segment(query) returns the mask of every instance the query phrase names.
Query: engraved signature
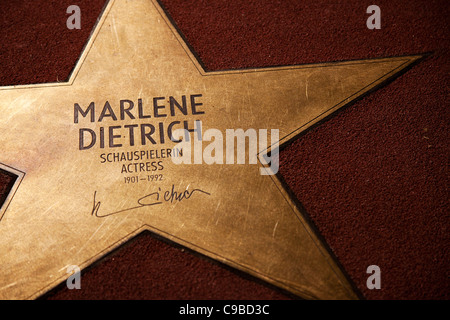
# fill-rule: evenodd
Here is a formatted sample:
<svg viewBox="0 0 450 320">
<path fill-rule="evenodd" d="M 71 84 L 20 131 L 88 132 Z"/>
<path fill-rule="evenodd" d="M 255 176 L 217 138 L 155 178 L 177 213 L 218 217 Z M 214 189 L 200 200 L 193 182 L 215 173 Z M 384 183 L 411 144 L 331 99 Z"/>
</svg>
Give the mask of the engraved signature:
<svg viewBox="0 0 450 320">
<path fill-rule="evenodd" d="M 137 200 L 137 206 L 132 207 L 104 214 L 98 214 L 101 206 L 101 201 L 97 201 L 96 197 L 97 191 L 94 192 L 93 207 L 91 213 L 91 215 L 101 218 L 121 213 L 135 209 L 156 205 L 160 205 L 164 202 L 168 202 L 172 203 L 190 199 L 195 192 L 205 194 L 209 196 L 209 193 L 200 189 L 186 190 L 179 192 L 175 190 L 175 186 L 172 184 L 171 190 L 163 191 L 158 187 L 158 191 L 148 194 L 142 197 Z"/>
</svg>

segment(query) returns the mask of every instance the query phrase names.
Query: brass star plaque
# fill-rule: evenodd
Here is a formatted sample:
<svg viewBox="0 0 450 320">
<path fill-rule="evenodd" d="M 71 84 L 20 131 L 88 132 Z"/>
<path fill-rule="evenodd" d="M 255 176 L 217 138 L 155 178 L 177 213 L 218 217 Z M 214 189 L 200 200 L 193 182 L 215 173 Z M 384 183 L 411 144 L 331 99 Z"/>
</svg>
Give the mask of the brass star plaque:
<svg viewBox="0 0 450 320">
<path fill-rule="evenodd" d="M 261 163 L 174 163 L 174 159 L 183 154 L 183 149 L 178 149 L 173 133 L 176 129 L 189 129 L 194 135 L 212 129 L 225 134 L 228 129 L 279 130 L 280 144 L 285 143 L 343 106 L 369 92 L 422 57 L 416 56 L 246 70 L 206 72 L 172 24 L 156 0 L 121 1 L 111 0 L 104 11 L 68 82 L 6 87 L 0 87 L 0 156 L 1 170 L 14 176 L 8 195 L 2 202 L 0 214 L 0 299 L 36 298 L 69 277 L 66 271 L 69 265 L 85 267 L 145 229 L 305 298 L 314 299 L 354 299 L 358 297 L 336 262 L 275 175 L 261 174 Z M 276 149 L 268 143 L 272 158 L 276 156 Z M 247 154 L 256 152 L 248 146 Z"/>
</svg>

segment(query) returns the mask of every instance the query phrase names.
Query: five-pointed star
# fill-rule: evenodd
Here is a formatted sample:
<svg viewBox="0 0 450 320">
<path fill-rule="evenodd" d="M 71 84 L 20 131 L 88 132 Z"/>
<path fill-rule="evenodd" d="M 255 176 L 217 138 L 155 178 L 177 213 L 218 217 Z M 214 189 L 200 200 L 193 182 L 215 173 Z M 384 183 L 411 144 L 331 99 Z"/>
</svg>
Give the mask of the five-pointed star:
<svg viewBox="0 0 450 320">
<path fill-rule="evenodd" d="M 101 154 L 172 148 L 173 142 L 130 146 L 119 134 L 112 145 L 124 142 L 122 147 L 110 148 L 107 137 L 104 149 L 98 144 L 84 151 L 79 148 L 79 128 L 86 127 L 99 134 L 101 127 L 148 123 L 158 127 L 158 122 L 186 121 L 202 120 L 203 130 L 214 128 L 224 131 L 229 128 L 280 129 L 280 143 L 284 143 L 343 106 L 373 89 L 421 57 L 416 56 L 310 65 L 220 72 L 205 72 L 156 1 L 146 0 L 126 1 L 112 0 L 108 4 L 89 42 L 68 82 L 0 88 L 1 169 L 16 173 L 19 177 L 12 192 L 0 211 L 0 257 L 2 264 L 0 279 L 0 299 L 35 298 L 69 277 L 66 266 L 77 265 L 83 268 L 143 230 L 148 230 L 303 297 L 318 299 L 352 299 L 357 297 L 349 282 L 276 177 L 260 175 L 258 165 L 221 165 L 175 164 L 169 159 L 163 159 L 162 181 L 142 181 L 151 172 L 122 173 L 122 162 L 101 162 Z M 153 106 L 153 97 L 165 97 L 157 102 L 168 110 L 168 98 L 201 94 L 201 115 L 178 115 L 174 117 L 116 120 L 107 113 L 100 123 L 98 117 L 107 100 L 117 112 L 120 100 L 142 101 L 144 106 Z M 157 191 L 171 190 L 172 186 L 177 190 L 200 188 L 209 194 L 198 194 L 182 202 L 167 202 L 151 206 L 141 206 L 142 198 Z M 91 102 L 95 103 L 95 123 L 80 115 L 79 123 L 74 122 L 74 104 L 79 104 L 84 111 Z M 139 176 L 138 182 L 130 183 L 129 176 Z"/>
</svg>

